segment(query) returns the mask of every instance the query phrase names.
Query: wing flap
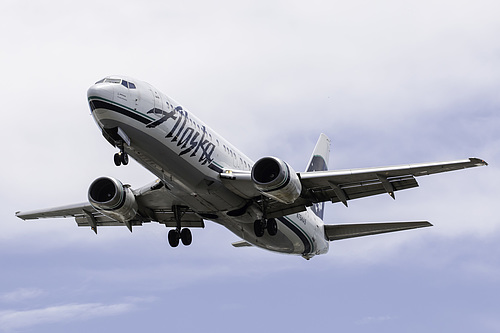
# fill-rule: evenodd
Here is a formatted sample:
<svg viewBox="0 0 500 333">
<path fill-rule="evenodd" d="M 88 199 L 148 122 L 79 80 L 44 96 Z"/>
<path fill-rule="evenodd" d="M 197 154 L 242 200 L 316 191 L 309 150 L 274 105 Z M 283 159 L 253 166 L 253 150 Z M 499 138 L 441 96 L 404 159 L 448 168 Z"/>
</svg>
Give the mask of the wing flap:
<svg viewBox="0 0 500 333">
<path fill-rule="evenodd" d="M 182 215 L 181 222 L 181 227 L 195 228 L 197 227 L 204 228 L 204 222 L 202 218 L 198 215 L 192 211 L 187 211 Z M 156 221 L 162 224 L 165 224 L 166 227 L 176 227 L 177 225 L 175 219 L 174 212 L 171 210 L 155 210 L 154 213 Z"/>
<path fill-rule="evenodd" d="M 337 184 L 330 182 L 328 186 L 324 186 L 313 188 L 309 188 L 303 197 L 310 198 L 312 202 L 319 202 L 328 201 L 337 202 L 350 200 L 386 193 L 388 192 L 379 179 L 373 179 L 368 181 L 355 182 L 351 183 Z M 388 179 L 395 192 L 396 191 L 418 187 L 418 183 L 413 176 L 407 176 L 405 177 L 395 177 Z"/>
<path fill-rule="evenodd" d="M 418 221 L 416 222 L 400 222 L 378 223 L 352 224 L 338 225 L 325 225 L 325 234 L 327 239 L 331 241 L 359 237 L 379 234 L 400 231 L 432 226 L 432 224 L 427 221 Z"/>
</svg>

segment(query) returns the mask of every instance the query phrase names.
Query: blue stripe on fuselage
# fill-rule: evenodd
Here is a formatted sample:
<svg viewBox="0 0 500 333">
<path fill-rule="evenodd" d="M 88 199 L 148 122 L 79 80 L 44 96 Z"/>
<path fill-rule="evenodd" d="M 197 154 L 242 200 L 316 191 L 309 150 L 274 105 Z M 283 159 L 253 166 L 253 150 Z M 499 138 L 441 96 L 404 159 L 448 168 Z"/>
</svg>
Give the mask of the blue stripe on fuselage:
<svg viewBox="0 0 500 333">
<path fill-rule="evenodd" d="M 104 109 L 116 112 L 129 117 L 142 123 L 147 125 L 148 124 L 155 120 L 154 119 L 146 116 L 141 113 L 125 107 L 118 104 L 112 103 L 107 100 L 97 97 L 89 97 L 89 104 L 92 112 L 96 109 Z"/>
<path fill-rule="evenodd" d="M 303 242 L 304 246 L 304 250 L 303 254 L 310 254 L 312 251 L 313 245 L 311 241 L 304 231 L 300 228 L 296 226 L 293 222 L 289 221 L 286 217 L 282 217 L 277 219 L 281 222 L 299 237 L 302 242 Z"/>
</svg>

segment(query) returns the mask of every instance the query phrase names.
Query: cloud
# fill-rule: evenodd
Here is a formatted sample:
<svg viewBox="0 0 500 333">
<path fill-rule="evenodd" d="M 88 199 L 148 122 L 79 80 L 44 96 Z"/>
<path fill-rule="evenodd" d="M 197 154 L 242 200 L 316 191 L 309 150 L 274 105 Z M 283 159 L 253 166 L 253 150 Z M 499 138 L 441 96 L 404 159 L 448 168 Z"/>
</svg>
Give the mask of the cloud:
<svg viewBox="0 0 500 333">
<path fill-rule="evenodd" d="M 363 325 L 367 324 L 380 323 L 389 321 L 393 319 L 391 316 L 370 316 L 362 318 L 359 322 L 359 324 L 363 324 Z"/>
<path fill-rule="evenodd" d="M 86 303 L 84 304 L 70 304 L 27 310 L 12 310 L 0 311 L 0 330 L 4 331 L 8 331 L 27 328 L 50 323 L 65 322 L 83 320 L 87 320 L 93 318 L 113 316 L 125 313 L 131 311 L 135 306 L 130 303 L 105 304 L 97 303 Z"/>
<path fill-rule="evenodd" d="M 41 296 L 45 294 L 43 290 L 35 288 L 19 288 L 19 289 L 0 295 L 0 301 L 7 303 L 19 302 L 36 298 Z"/>
</svg>

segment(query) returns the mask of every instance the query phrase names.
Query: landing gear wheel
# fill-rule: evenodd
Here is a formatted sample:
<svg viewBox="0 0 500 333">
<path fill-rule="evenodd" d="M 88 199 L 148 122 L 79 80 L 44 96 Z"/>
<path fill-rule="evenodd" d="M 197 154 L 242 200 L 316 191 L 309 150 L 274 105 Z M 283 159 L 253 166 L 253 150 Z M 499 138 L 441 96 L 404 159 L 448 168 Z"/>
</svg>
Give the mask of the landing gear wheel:
<svg viewBox="0 0 500 333">
<path fill-rule="evenodd" d="M 171 247 L 176 247 L 179 245 L 180 235 L 178 231 L 174 229 L 173 229 L 169 231 L 168 236 L 168 241 Z"/>
<path fill-rule="evenodd" d="M 267 220 L 267 230 L 270 236 L 274 236 L 276 235 L 278 231 L 278 227 L 275 219 L 273 218 Z"/>
<path fill-rule="evenodd" d="M 256 220 L 254 223 L 254 230 L 255 234 L 257 237 L 261 237 L 264 235 L 265 231 L 265 225 L 263 220 Z"/>
<path fill-rule="evenodd" d="M 114 162 L 116 166 L 120 166 L 122 162 L 122 157 L 121 159 L 120 153 L 116 153 L 114 156 Z"/>
<path fill-rule="evenodd" d="M 181 230 L 180 237 L 183 244 L 183 245 L 188 246 L 192 243 L 192 234 L 190 230 L 191 229 L 185 228 Z"/>
<path fill-rule="evenodd" d="M 129 162 L 129 158 L 127 153 L 123 152 L 120 155 L 121 161 L 121 162 L 123 165 L 127 165 Z"/>
</svg>

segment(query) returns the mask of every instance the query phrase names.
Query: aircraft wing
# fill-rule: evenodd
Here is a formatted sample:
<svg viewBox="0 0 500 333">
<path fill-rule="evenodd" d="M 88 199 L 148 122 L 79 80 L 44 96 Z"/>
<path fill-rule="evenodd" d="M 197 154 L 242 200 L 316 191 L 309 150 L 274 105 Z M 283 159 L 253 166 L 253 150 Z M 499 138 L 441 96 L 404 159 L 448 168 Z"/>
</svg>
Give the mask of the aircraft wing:
<svg viewBox="0 0 500 333">
<path fill-rule="evenodd" d="M 323 201 L 342 202 L 347 206 L 347 201 L 350 200 L 384 193 L 388 193 L 391 197 L 395 198 L 394 192 L 415 187 L 419 187 L 415 177 L 486 165 L 488 164 L 484 161 L 476 158 L 468 158 L 470 159 L 445 162 L 414 164 L 397 166 L 331 171 L 305 172 L 299 174 L 303 188 L 303 194 L 301 197 L 314 203 Z"/>
<path fill-rule="evenodd" d="M 79 214 L 83 214 L 84 210 L 88 211 L 92 211 L 94 210 L 89 203 L 83 203 L 79 204 L 76 204 L 46 209 L 36 210 L 25 212 L 16 212 L 16 216 L 24 220 L 29 220 L 43 218 L 73 217 Z"/>
<path fill-rule="evenodd" d="M 327 201 L 340 202 L 347 206 L 349 200 L 387 193 L 395 199 L 395 191 L 418 187 L 415 177 L 487 165 L 486 161 L 476 158 L 444 162 L 414 164 L 395 166 L 328 171 L 298 172 L 302 187 L 302 194 L 293 204 L 280 203 L 271 199 L 266 210 L 266 217 L 275 218 L 299 212 L 314 204 Z M 225 171 L 219 175 L 225 186 L 241 196 L 249 199 L 258 197 L 262 194 L 256 189 L 251 179 L 250 171 Z"/>
<path fill-rule="evenodd" d="M 52 208 L 23 212 L 16 212 L 16 216 L 24 220 L 35 220 L 45 218 L 61 218 L 74 217 L 78 226 L 90 227 L 97 233 L 97 226 L 126 226 L 131 230 L 133 226 L 139 226 L 145 223 L 155 221 L 159 223 L 164 224 L 168 227 L 176 227 L 176 221 L 172 207 L 174 203 L 163 184 L 158 181 L 135 191 L 136 198 L 139 208 L 136 218 L 126 224 L 115 220 L 103 214 L 95 209 L 88 203 L 83 203 Z M 193 211 L 186 207 L 183 207 L 181 221 L 181 226 L 192 228 L 199 227 L 203 228 L 204 224 L 203 219 Z"/>
</svg>

